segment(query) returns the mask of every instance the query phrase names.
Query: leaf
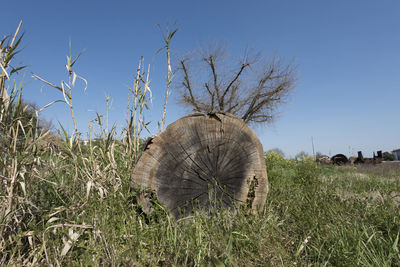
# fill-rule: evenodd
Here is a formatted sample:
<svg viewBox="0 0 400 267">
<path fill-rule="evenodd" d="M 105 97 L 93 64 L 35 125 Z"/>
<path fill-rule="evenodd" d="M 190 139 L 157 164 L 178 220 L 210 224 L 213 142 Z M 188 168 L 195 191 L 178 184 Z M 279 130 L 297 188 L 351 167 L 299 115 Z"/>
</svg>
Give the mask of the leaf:
<svg viewBox="0 0 400 267">
<path fill-rule="evenodd" d="M 3 89 L 5 90 L 2 90 L 0 97 L 2 98 L 4 107 L 7 110 L 8 109 L 10 101 L 10 97 L 7 92 L 7 90 Z"/>
<path fill-rule="evenodd" d="M 63 100 L 55 100 L 51 102 L 46 105 L 39 110 L 39 112 L 43 111 L 43 110 L 52 105 L 58 102 L 66 102 Z"/>
<path fill-rule="evenodd" d="M 76 242 L 78 239 L 80 235 L 79 233 L 74 233 L 72 228 L 69 228 L 69 235 L 68 233 L 69 239 L 66 241 L 64 241 L 64 246 L 61 253 L 61 256 L 65 256 L 68 252 L 72 246 L 73 242 Z"/>
<path fill-rule="evenodd" d="M 90 191 L 93 183 L 91 182 L 93 181 L 88 181 L 87 184 L 86 196 L 87 200 L 89 197 Z"/>
<path fill-rule="evenodd" d="M 73 60 L 71 64 L 70 65 L 69 63 L 70 67 L 74 67 L 73 66 L 80 56 L 81 56 L 82 52 L 80 52 L 77 57 Z"/>
<path fill-rule="evenodd" d="M 399 240 L 399 235 L 400 231 L 397 235 L 397 236 L 394 242 L 392 247 L 392 251 L 394 251 L 398 256 L 399 252 L 398 244 Z"/>
<path fill-rule="evenodd" d="M 84 78 L 78 75 L 77 75 L 74 73 L 75 74 L 77 78 L 81 79 L 85 84 L 84 92 L 86 92 L 88 84 L 87 80 Z"/>
<path fill-rule="evenodd" d="M 69 93 L 64 89 L 64 84 L 68 87 L 69 87 L 63 80 L 62 83 L 61 82 L 63 96 L 66 104 L 71 107 L 70 101 L 71 103 L 71 97 Z M 68 100 L 67 98 L 68 96 Z"/>
<path fill-rule="evenodd" d="M 52 223 L 53 222 L 59 220 L 59 218 L 57 217 L 51 217 L 47 222 L 46 224 Z"/>
<path fill-rule="evenodd" d="M 227 265 L 229 264 L 231 256 L 232 248 L 233 239 L 233 235 L 232 232 L 229 238 L 226 250 L 226 259 L 224 260 L 224 264 Z"/>
<path fill-rule="evenodd" d="M 62 88 L 47 81 L 33 73 L 32 72 L 32 77 L 37 80 L 41 81 L 49 85 L 50 86 L 55 88 L 60 91 L 64 94 L 65 89 L 64 91 Z M 67 93 L 69 92 L 65 92 L 65 94 L 69 97 L 67 98 L 71 98 L 69 94 Z"/>
<path fill-rule="evenodd" d="M 99 187 L 98 190 L 99 195 L 102 200 L 104 196 L 104 190 L 103 189 Z"/>
<path fill-rule="evenodd" d="M 64 136 L 64 139 L 65 143 L 69 144 L 69 139 L 68 134 L 66 130 L 59 121 L 58 121 L 60 128 Z M 69 145 L 66 147 L 71 148 Z"/>
<path fill-rule="evenodd" d="M 156 55 L 161 51 L 167 47 L 167 45 L 166 45 L 162 47 L 157 50 L 154 55 Z"/>
<path fill-rule="evenodd" d="M 29 130 L 25 138 L 25 142 L 24 144 L 23 151 L 26 151 L 28 143 L 31 139 L 32 129 L 29 129 Z"/>
<path fill-rule="evenodd" d="M 26 189 L 25 182 L 23 182 L 21 181 L 20 183 L 24 196 L 26 196 Z"/>
<path fill-rule="evenodd" d="M 13 46 L 14 49 L 18 47 L 25 33 L 22 33 L 21 36 L 20 36 L 14 46 L 12 43 L 11 46 Z"/>
<path fill-rule="evenodd" d="M 13 46 L 14 40 L 15 42 L 16 36 L 17 36 L 22 24 L 22 20 L 21 20 L 16 30 L 16 32 L 15 32 L 12 40 L 10 46 Z M 20 38 L 21 40 L 22 35 Z M 19 42 L 18 43 L 19 45 Z M 16 45 L 17 47 L 17 44 Z"/>
<path fill-rule="evenodd" d="M 169 36 L 169 40 L 173 39 L 172 38 L 178 30 L 179 29 L 175 29 Z"/>
<path fill-rule="evenodd" d="M 23 69 L 27 67 L 26 64 L 25 66 L 17 67 L 18 68 L 13 68 L 10 73 L 10 77 L 13 73 L 17 73 L 18 71 Z"/>
<path fill-rule="evenodd" d="M 0 45 L 0 50 L 2 48 L 4 43 L 9 37 L 10 36 L 4 36 L 2 40 L 1 38 Z"/>
<path fill-rule="evenodd" d="M 99 125 L 102 126 L 101 118 L 104 117 L 98 113 L 99 112 L 96 112 L 96 116 L 97 116 L 96 120 Z"/>
<path fill-rule="evenodd" d="M 213 266 L 218 267 L 225 267 L 226 265 L 220 260 L 214 257 L 211 257 L 211 261 L 213 265 Z"/>
<path fill-rule="evenodd" d="M 6 64 L 7 65 L 11 62 L 12 58 L 20 52 L 23 50 L 19 50 L 14 52 L 13 53 L 14 49 L 12 49 L 8 51 L 5 57 L 4 61 Z"/>
<path fill-rule="evenodd" d="M 9 78 L 9 76 L 5 68 L 1 62 L 0 61 L 0 66 L 2 70 L 5 74 L 7 78 L 8 80 Z"/>
<path fill-rule="evenodd" d="M 75 86 L 76 78 L 77 76 L 75 72 L 73 72 L 72 76 L 73 74 L 72 83 L 73 88 Z"/>
<path fill-rule="evenodd" d="M 65 210 L 66 209 L 62 206 L 55 208 L 56 211 L 50 214 L 49 217 L 51 217 Z"/>
</svg>

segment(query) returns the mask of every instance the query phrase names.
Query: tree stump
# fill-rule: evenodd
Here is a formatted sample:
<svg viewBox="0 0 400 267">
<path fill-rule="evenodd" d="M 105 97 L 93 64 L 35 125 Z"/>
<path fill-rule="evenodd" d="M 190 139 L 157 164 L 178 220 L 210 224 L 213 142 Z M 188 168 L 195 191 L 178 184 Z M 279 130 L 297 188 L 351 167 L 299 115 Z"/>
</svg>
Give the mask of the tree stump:
<svg viewBox="0 0 400 267">
<path fill-rule="evenodd" d="M 266 168 L 262 145 L 253 131 L 239 118 L 229 114 L 218 113 L 214 114 L 194 114 L 184 117 L 169 125 L 166 130 L 148 141 L 143 148 L 143 153 L 136 163 L 131 178 L 138 185 L 151 188 L 156 194 L 159 201 L 168 207 L 174 216 L 189 214 L 193 208 L 193 204 L 202 208 L 215 204 L 229 208 L 246 203 L 254 210 L 264 207 L 268 190 L 268 184 Z"/>
</svg>

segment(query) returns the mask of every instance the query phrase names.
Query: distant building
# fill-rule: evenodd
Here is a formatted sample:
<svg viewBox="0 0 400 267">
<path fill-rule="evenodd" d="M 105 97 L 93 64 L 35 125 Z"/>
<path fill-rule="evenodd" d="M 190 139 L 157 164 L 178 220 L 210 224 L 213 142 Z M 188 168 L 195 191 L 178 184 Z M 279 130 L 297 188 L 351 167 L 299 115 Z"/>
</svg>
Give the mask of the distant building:
<svg viewBox="0 0 400 267">
<path fill-rule="evenodd" d="M 395 149 L 397 150 L 393 150 L 392 153 L 394 157 L 394 160 L 400 160 L 400 149 Z"/>
</svg>

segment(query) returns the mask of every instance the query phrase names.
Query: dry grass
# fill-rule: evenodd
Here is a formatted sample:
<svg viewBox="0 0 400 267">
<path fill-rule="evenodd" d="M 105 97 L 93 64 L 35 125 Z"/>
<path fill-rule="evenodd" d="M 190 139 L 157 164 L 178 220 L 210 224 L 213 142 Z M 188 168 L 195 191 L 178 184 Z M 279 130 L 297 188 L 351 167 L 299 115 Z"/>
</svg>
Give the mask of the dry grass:
<svg viewBox="0 0 400 267">
<path fill-rule="evenodd" d="M 359 170 L 347 168 L 321 167 L 311 160 L 297 161 L 284 159 L 278 155 L 269 154 L 266 159 L 271 187 L 265 208 L 257 214 L 250 214 L 245 206 L 235 212 L 211 209 L 207 214 L 197 211 L 191 216 L 177 220 L 170 217 L 168 211 L 154 197 L 148 204 L 155 212 L 146 215 L 137 199 L 141 196 L 131 188 L 130 174 L 136 158 L 140 152 L 140 134 L 147 126 L 142 116 L 150 97 L 148 73 L 143 70 L 141 59 L 130 93 L 130 101 L 127 110 L 127 124 L 122 133 L 117 134 L 114 127 L 108 128 L 107 116 L 111 102 L 106 98 L 107 111 L 105 123 L 99 113 L 89 131 L 90 135 L 89 145 L 83 146 L 73 133 L 69 135 L 60 124 L 60 136 L 56 137 L 49 132 L 38 128 L 37 118 L 39 111 L 32 114 L 22 102 L 22 88 L 16 83 L 11 83 L 9 88 L 3 87 L 0 102 L 0 149 L 3 156 L 0 163 L 0 266 L 66 265 L 79 266 L 158 266 L 287 266 L 291 265 L 308 266 L 312 265 L 355 266 L 400 266 L 399 240 L 400 224 L 398 215 L 400 211 L 396 201 L 400 187 L 398 180 L 392 181 L 396 170 L 380 175 L 376 170 Z M 336 192 L 347 192 L 352 196 L 383 196 L 373 201 L 361 200 L 357 197 L 339 198 Z M 9 51 L 10 44 L 2 42 L 2 51 Z M 55 144 L 46 146 L 49 139 Z M 72 102 L 67 98 L 70 111 Z M 67 69 L 68 77 L 73 69 Z"/>
<path fill-rule="evenodd" d="M 387 176 L 396 177 L 400 180 L 400 162 L 398 161 L 386 161 L 379 164 L 364 164 L 357 166 L 358 171 L 364 173 L 372 173 L 375 175 L 385 177 Z"/>
</svg>

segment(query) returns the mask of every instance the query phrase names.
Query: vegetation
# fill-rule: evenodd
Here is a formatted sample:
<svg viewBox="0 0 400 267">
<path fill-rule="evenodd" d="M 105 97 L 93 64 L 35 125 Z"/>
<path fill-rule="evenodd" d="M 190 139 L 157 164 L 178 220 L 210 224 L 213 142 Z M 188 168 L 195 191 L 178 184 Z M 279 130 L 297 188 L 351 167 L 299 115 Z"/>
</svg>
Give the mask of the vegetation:
<svg viewBox="0 0 400 267">
<path fill-rule="evenodd" d="M 274 149 L 267 150 L 266 154 L 270 153 L 272 152 L 283 156 L 284 158 L 285 154 L 282 149 L 278 148 L 272 148 Z"/>
<path fill-rule="evenodd" d="M 178 83 L 181 87 L 180 96 L 180 101 L 197 112 L 211 113 L 216 112 L 226 112 L 236 115 L 241 118 L 247 123 L 262 123 L 274 121 L 277 109 L 281 104 L 285 103 L 295 84 L 296 79 L 296 67 L 292 64 L 286 64 L 276 57 L 266 60 L 263 59 L 260 54 L 252 55 L 246 52 L 241 60 L 236 61 L 228 57 L 225 49 L 218 47 L 212 47 L 204 51 L 199 51 L 190 56 L 183 57 L 179 62 L 178 75 L 177 79 Z"/>
<path fill-rule="evenodd" d="M 388 152 L 384 152 L 383 155 L 383 159 L 386 161 L 393 161 L 394 159 L 394 157 L 392 153 Z"/>
<path fill-rule="evenodd" d="M 310 155 L 304 151 L 303 150 L 301 151 L 300 152 L 296 154 L 294 158 L 298 160 L 301 160 L 305 158 L 310 157 Z"/>
<path fill-rule="evenodd" d="M 33 265 L 112 265 L 155 266 L 159 265 L 258 266 L 318 265 L 351 266 L 399 266 L 400 204 L 400 166 L 395 164 L 385 167 L 321 167 L 310 158 L 304 157 L 300 160 L 289 160 L 276 153 L 269 153 L 265 156 L 270 184 L 270 190 L 265 207 L 256 214 L 250 213 L 247 207 L 240 207 L 235 211 L 210 209 L 207 213 L 199 210 L 189 217 L 178 219 L 172 218 L 164 207 L 154 197 L 146 206 L 138 200 L 142 192 L 132 189 L 130 174 L 139 151 L 140 141 L 138 133 L 146 126 L 142 115 L 150 94 L 147 77 L 140 64 L 133 85 L 130 89 L 132 99 L 127 114 L 127 125 L 123 131 L 123 139 L 119 141 L 114 128 L 109 129 L 99 113 L 94 123 L 100 131 L 94 132 L 94 124 L 90 131 L 89 146 L 82 146 L 75 134 L 70 135 L 61 128 L 61 136 L 56 147 L 48 147 L 44 141 L 50 135 L 49 131 L 40 131 L 35 133 L 35 119 L 38 112 L 28 113 L 22 103 L 22 88 L 17 82 L 9 83 L 11 88 L 2 87 L 3 95 L 7 95 L 7 102 L 1 97 L 0 106 L 1 158 L 0 167 L 0 265 L 22 266 Z"/>
</svg>

